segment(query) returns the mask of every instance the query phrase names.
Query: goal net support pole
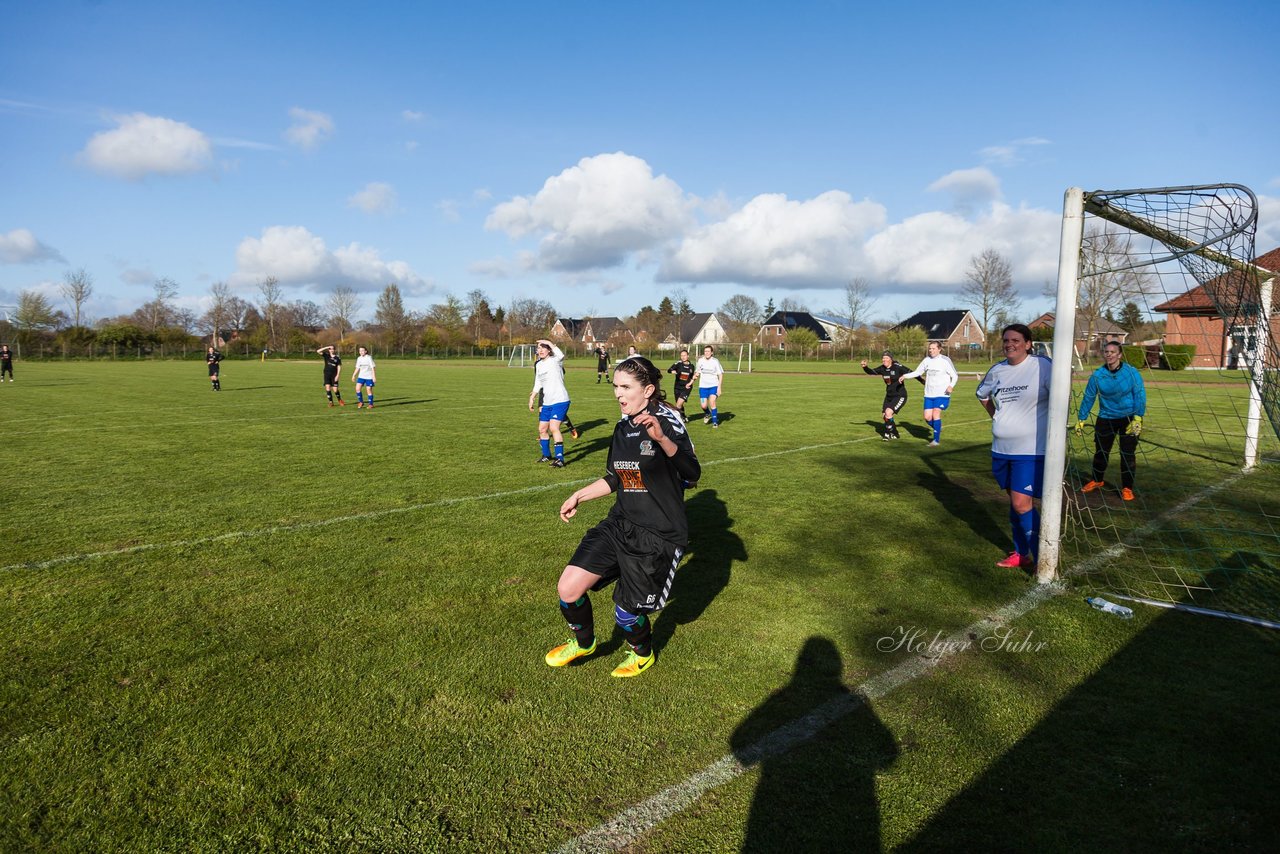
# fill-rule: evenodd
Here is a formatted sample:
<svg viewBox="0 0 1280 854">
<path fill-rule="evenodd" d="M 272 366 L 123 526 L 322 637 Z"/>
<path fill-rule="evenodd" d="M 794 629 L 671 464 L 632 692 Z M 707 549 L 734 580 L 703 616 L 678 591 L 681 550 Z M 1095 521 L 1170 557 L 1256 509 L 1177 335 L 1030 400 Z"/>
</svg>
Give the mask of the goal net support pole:
<svg viewBox="0 0 1280 854">
<path fill-rule="evenodd" d="M 1071 400 L 1072 364 L 1069 355 L 1053 360 L 1043 483 L 1046 487 L 1041 502 L 1041 525 L 1037 569 L 1037 581 L 1048 584 L 1056 579 L 1060 555 L 1067 443 L 1066 428 Z M 1084 222 L 1084 191 L 1079 188 L 1070 188 L 1065 193 L 1054 329 L 1053 350 L 1058 354 L 1073 353 L 1077 290 Z"/>
<path fill-rule="evenodd" d="M 1258 461 L 1259 442 L 1262 420 L 1262 396 L 1261 391 L 1264 380 L 1263 374 L 1267 363 L 1270 338 L 1271 304 L 1273 292 L 1274 278 L 1267 278 L 1261 285 L 1259 290 L 1260 302 L 1256 335 L 1257 347 L 1256 356 L 1250 366 L 1251 379 L 1249 391 L 1249 403 L 1246 425 L 1244 468 L 1247 471 L 1255 467 Z"/>
</svg>

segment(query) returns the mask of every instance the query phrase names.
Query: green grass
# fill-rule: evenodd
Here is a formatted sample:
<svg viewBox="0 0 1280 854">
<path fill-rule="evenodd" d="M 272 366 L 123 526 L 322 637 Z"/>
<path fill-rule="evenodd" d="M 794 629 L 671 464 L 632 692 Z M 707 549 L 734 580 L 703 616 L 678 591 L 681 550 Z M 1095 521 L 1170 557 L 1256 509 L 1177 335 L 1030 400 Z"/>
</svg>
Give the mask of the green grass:
<svg viewBox="0 0 1280 854">
<path fill-rule="evenodd" d="M 586 528 L 608 511 L 608 499 L 591 504 L 568 526 L 555 517 L 565 495 L 600 472 L 617 406 L 590 369 L 569 372 L 573 418 L 585 431 L 560 472 L 536 465 L 535 423 L 525 407 L 532 372 L 478 363 L 383 361 L 375 412 L 326 408 L 316 362 L 229 362 L 216 395 L 196 363 L 21 363 L 18 383 L 0 386 L 7 505 L 0 519 L 0 649 L 0 848 L 7 850 L 520 850 L 553 848 L 912 656 L 876 646 L 902 626 L 949 634 L 1026 592 L 1028 580 L 991 564 L 1009 548 L 1005 505 L 989 476 L 989 421 L 964 382 L 947 417 L 943 447 L 926 451 L 917 390 L 904 413 L 904 441 L 883 444 L 873 432 L 883 385 L 863 376 L 767 373 L 728 378 L 720 431 L 690 424 L 705 474 L 688 503 L 693 539 L 670 606 L 655 623 L 659 663 L 638 680 L 608 678 L 620 651 L 606 594 L 594 597 L 603 652 L 577 667 L 547 669 L 541 653 L 567 635 L 555 603 L 555 580 Z M 1053 600 L 1008 627 L 1048 642 L 1039 653 L 969 652 L 831 725 L 812 742 L 755 766 L 641 837 L 635 851 L 903 847 L 1076 847 L 1106 839 L 1117 847 L 1263 847 L 1277 808 L 1273 711 L 1280 694 L 1276 633 L 1149 610 L 1121 623 L 1066 595 Z M 1217 475 L 1213 438 L 1185 468 Z"/>
</svg>

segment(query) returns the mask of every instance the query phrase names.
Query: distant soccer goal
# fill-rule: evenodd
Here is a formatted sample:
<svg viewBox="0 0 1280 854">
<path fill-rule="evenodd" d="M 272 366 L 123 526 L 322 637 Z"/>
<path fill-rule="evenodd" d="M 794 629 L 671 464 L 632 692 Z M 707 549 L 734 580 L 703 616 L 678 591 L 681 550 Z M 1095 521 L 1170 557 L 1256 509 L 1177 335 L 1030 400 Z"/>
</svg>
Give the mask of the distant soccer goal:
<svg viewBox="0 0 1280 854">
<path fill-rule="evenodd" d="M 1033 354 L 1050 358 L 1054 358 L 1053 342 L 1037 341 L 1033 343 Z M 1073 346 L 1071 350 L 1071 359 L 1072 365 L 1075 370 L 1085 370 L 1081 357 L 1080 351 L 1078 347 Z"/>
<path fill-rule="evenodd" d="M 752 373 L 753 359 L 753 345 L 748 343 L 722 342 L 714 345 L 716 354 L 725 370 L 736 373 Z M 701 355 L 701 348 L 695 348 L 699 351 L 691 355 L 694 361 Z"/>
<path fill-rule="evenodd" d="M 517 344 L 506 348 L 507 366 L 520 368 L 531 367 L 536 360 L 535 349 L 536 345 L 526 344 Z"/>
<path fill-rule="evenodd" d="M 1038 575 L 1043 581 L 1069 572 L 1082 587 L 1136 601 L 1215 614 L 1280 628 L 1280 423 L 1280 365 L 1272 321 L 1274 281 L 1280 250 L 1255 259 L 1256 196 L 1244 186 L 1223 185 L 1087 192 L 1068 190 L 1065 203 L 1057 298 L 1054 352 L 1071 352 L 1084 340 L 1092 365 L 1072 377 L 1073 360 L 1054 360 Z M 1119 493 L 1124 480 L 1118 445 L 1104 458 L 1091 426 L 1078 436 L 1066 426 L 1075 424 L 1085 383 L 1097 366 L 1104 339 L 1122 342 L 1125 359 L 1138 368 L 1145 385 L 1146 409 L 1133 460 L 1131 499 Z M 1132 329 L 1119 329 L 1111 319 L 1124 314 Z M 1106 485 L 1083 492 L 1083 485 L 1097 479 Z M 1099 414 L 1096 404 L 1087 417 L 1092 426 Z"/>
</svg>

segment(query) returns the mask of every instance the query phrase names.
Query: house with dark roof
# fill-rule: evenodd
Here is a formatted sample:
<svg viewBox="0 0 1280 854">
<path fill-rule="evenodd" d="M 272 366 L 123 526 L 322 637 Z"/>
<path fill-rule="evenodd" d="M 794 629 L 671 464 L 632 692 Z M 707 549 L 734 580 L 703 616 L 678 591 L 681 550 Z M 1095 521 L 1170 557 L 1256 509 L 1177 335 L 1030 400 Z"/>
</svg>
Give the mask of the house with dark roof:
<svg viewBox="0 0 1280 854">
<path fill-rule="evenodd" d="M 558 317 L 549 332 L 550 338 L 557 341 L 570 342 L 578 342 L 585 321 L 582 319 Z"/>
<path fill-rule="evenodd" d="M 1077 312 L 1073 337 L 1076 354 L 1100 353 L 1103 346 L 1108 342 L 1117 341 L 1122 345 L 1126 343 L 1128 332 L 1104 317 L 1093 318 L 1091 323 L 1089 318 L 1082 317 Z M 1030 329 L 1046 328 L 1051 330 L 1055 325 L 1055 312 L 1049 311 L 1027 324 Z"/>
<path fill-rule="evenodd" d="M 1196 351 L 1190 367 L 1215 368 L 1244 366 L 1257 351 L 1256 306 L 1259 297 L 1252 281 L 1245 281 L 1241 273 L 1231 272 L 1218 277 L 1154 307 L 1153 311 L 1166 313 L 1165 344 L 1195 345 Z M 1270 271 L 1280 271 L 1280 247 L 1257 257 L 1254 266 Z M 1280 314 L 1277 310 L 1280 287 L 1273 289 L 1271 312 L 1271 336 L 1275 341 L 1280 330 Z"/>
<path fill-rule="evenodd" d="M 817 337 L 820 348 L 831 348 L 837 340 L 846 336 L 850 329 L 848 325 L 837 318 L 819 317 L 809 312 L 795 311 L 775 311 L 762 324 L 756 336 L 757 341 L 766 348 L 786 349 L 787 334 L 796 329 L 805 329 L 814 333 Z"/>
<path fill-rule="evenodd" d="M 971 311 L 963 309 L 923 311 L 914 314 L 888 331 L 897 331 L 913 327 L 918 327 L 924 330 L 927 341 L 940 343 L 944 351 L 960 349 L 979 348 L 985 345 L 986 333 L 973 315 Z"/>
<path fill-rule="evenodd" d="M 616 345 L 635 341 L 635 335 L 621 318 L 613 316 L 587 318 L 582 334 L 581 341 L 589 346 L 594 346 L 598 343 L 611 343 Z"/>
</svg>

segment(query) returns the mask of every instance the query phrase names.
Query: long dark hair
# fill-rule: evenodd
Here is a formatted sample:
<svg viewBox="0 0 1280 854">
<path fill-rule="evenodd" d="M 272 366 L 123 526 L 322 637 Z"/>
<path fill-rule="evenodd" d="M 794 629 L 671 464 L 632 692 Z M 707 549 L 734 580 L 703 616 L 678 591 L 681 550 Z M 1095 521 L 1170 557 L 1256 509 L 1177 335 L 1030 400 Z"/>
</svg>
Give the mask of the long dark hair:
<svg viewBox="0 0 1280 854">
<path fill-rule="evenodd" d="M 620 371 L 630 375 L 643 384 L 653 385 L 655 390 L 649 401 L 649 409 L 656 409 L 658 403 L 666 401 L 666 396 L 661 386 L 662 373 L 648 358 L 639 355 L 629 357 L 618 364 L 614 371 L 615 375 Z"/>
</svg>

